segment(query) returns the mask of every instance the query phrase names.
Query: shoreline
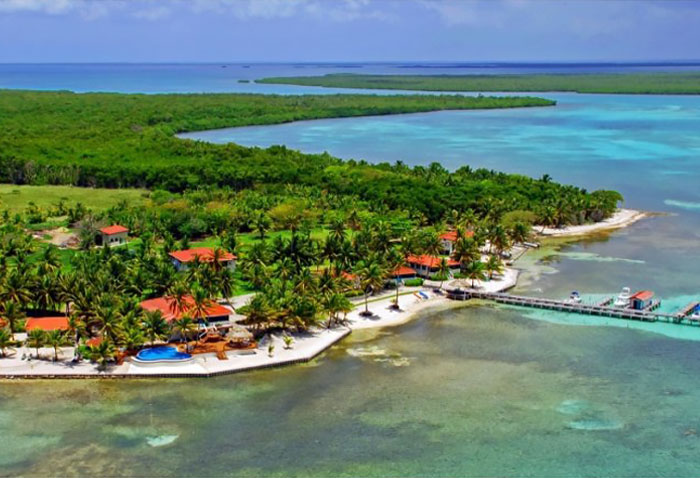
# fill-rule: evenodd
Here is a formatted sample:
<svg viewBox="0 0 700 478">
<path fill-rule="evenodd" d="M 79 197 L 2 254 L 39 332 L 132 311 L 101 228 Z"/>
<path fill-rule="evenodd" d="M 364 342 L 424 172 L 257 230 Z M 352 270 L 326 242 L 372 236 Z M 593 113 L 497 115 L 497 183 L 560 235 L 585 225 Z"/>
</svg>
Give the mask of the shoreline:
<svg viewBox="0 0 700 478">
<path fill-rule="evenodd" d="M 74 365 L 65 359 L 57 362 L 45 359 L 22 360 L 18 357 L 24 354 L 31 355 L 32 350 L 22 347 L 18 348 L 13 356 L 0 359 L 0 380 L 44 379 L 145 378 L 181 378 L 210 377 L 308 362 L 314 359 L 348 336 L 355 330 L 376 329 L 399 326 L 408 323 L 424 312 L 464 307 L 463 302 L 449 300 L 443 292 L 437 292 L 439 283 L 428 281 L 421 287 L 405 287 L 399 296 L 399 310 L 389 308 L 396 295 L 393 291 L 372 299 L 367 308 L 373 315 L 366 317 L 361 314 L 365 307 L 363 300 L 354 301 L 355 307 L 346 317 L 346 325 L 331 328 L 317 327 L 304 334 L 293 334 L 294 344 L 290 349 L 285 348 L 281 334 L 271 334 L 260 342 L 253 354 L 229 350 L 226 360 L 218 360 L 214 354 L 203 354 L 194 356 L 194 360 L 185 364 L 157 365 L 139 365 L 128 359 L 124 364 L 112 366 L 104 371 L 98 370 L 95 364 L 85 361 Z M 555 237 L 578 236 L 625 227 L 651 215 L 645 212 L 628 209 L 621 209 L 610 218 L 595 224 L 556 229 L 545 229 L 543 233 L 538 231 L 540 237 Z M 492 280 L 477 283 L 476 288 L 491 292 L 505 291 L 517 285 L 520 270 L 511 266 L 504 269 L 503 273 Z M 471 288 L 470 281 L 462 278 L 444 282 L 444 288 Z M 249 300 L 252 294 L 234 298 L 233 302 L 239 307 Z M 72 357 L 73 347 L 62 347 L 62 357 Z M 277 352 L 269 356 L 266 350 L 270 340 Z M 41 350 L 44 356 L 51 355 L 53 350 L 45 348 Z"/>
<path fill-rule="evenodd" d="M 596 223 L 573 226 L 569 226 L 562 228 L 553 228 L 549 227 L 543 228 L 540 226 L 533 227 L 533 231 L 537 236 L 544 237 L 572 237 L 581 236 L 598 232 L 616 229 L 625 227 L 652 215 L 651 213 L 639 210 L 619 208 L 611 217 Z"/>
</svg>

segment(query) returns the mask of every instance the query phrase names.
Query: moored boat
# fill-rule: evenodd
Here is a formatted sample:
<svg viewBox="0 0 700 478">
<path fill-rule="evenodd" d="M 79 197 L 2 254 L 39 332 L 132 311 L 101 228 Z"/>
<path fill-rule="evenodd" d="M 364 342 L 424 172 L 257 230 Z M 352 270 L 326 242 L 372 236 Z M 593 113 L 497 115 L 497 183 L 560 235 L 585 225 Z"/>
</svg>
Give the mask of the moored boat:
<svg viewBox="0 0 700 478">
<path fill-rule="evenodd" d="M 580 295 L 578 291 L 572 291 L 572 292 L 569 297 L 568 302 L 576 304 L 581 303 L 581 299 Z"/>
<path fill-rule="evenodd" d="M 629 287 L 624 287 L 621 292 L 615 300 L 613 305 L 617 308 L 625 308 L 629 307 L 630 303 L 631 291 Z"/>
</svg>

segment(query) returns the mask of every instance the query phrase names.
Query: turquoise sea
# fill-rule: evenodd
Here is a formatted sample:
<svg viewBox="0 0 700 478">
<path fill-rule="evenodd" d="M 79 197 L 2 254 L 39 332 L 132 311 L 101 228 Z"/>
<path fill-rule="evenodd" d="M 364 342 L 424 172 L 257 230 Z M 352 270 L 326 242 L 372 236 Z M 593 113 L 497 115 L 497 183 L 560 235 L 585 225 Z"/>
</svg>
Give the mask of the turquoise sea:
<svg viewBox="0 0 700 478">
<path fill-rule="evenodd" d="M 700 398 L 700 327 L 632 323 L 470 303 L 462 309 L 428 313 L 399 328 L 359 332 L 309 365 L 202 380 L 74 381 L 0 382 L 0 476 L 78 475 L 213 476 L 696 476 L 700 467 L 700 419 L 693 411 Z M 263 146 L 280 143 L 306 151 L 328 151 L 340 157 L 417 164 L 439 161 L 451 169 L 466 164 L 538 176 L 547 173 L 557 180 L 593 188 L 615 188 L 625 193 L 627 206 L 665 213 L 622 230 L 577 241 L 558 240 L 521 259 L 525 272 L 517 292 L 561 298 L 577 288 L 588 301 L 616 293 L 623 286 L 654 289 L 671 311 L 700 295 L 700 97 L 548 94 L 559 101 L 555 108 L 477 112 L 448 112 L 399 116 L 316 121 L 277 126 L 197 133 L 197 138 Z"/>
</svg>

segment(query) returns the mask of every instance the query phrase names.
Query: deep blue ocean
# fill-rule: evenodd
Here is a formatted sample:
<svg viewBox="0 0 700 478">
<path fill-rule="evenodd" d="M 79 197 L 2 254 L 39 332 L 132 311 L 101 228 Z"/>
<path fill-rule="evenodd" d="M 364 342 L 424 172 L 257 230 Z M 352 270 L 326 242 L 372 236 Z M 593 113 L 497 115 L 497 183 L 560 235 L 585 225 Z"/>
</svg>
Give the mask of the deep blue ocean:
<svg viewBox="0 0 700 478">
<path fill-rule="evenodd" d="M 272 63 L 160 64 L 0 64 L 0 88 L 52 90 L 69 90 L 78 92 L 103 91 L 130 93 L 159 93 L 186 92 L 190 93 L 231 92 L 297 94 L 342 92 L 341 90 L 278 85 L 258 85 L 251 81 L 256 79 L 275 76 L 323 75 L 331 73 L 457 75 L 472 74 L 587 73 L 610 73 L 652 71 L 677 71 L 700 70 L 700 61 L 694 62 L 605 63 L 411 63 Z M 251 83 L 239 83 L 246 79 Z"/>
</svg>

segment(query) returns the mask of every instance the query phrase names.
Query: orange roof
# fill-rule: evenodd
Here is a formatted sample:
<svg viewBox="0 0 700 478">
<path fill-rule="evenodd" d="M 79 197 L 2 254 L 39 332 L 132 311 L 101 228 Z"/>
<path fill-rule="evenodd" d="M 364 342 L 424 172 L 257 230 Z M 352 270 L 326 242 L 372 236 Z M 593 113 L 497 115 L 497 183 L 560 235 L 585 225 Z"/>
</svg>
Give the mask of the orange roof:
<svg viewBox="0 0 700 478">
<path fill-rule="evenodd" d="M 452 230 L 444 233 L 439 236 L 440 239 L 445 240 L 452 242 L 456 242 L 458 237 L 457 231 L 456 230 Z M 465 234 L 466 237 L 473 237 L 474 233 L 473 231 L 466 231 Z"/>
<path fill-rule="evenodd" d="M 629 298 L 632 299 L 638 299 L 644 301 L 651 299 L 654 295 L 653 291 L 644 290 L 643 291 L 639 291 L 634 294 Z"/>
<path fill-rule="evenodd" d="M 180 318 L 187 313 L 195 320 L 193 309 L 194 305 L 194 299 L 190 296 L 185 296 L 182 308 L 178 307 L 172 297 L 162 297 L 146 300 L 140 303 L 140 306 L 147 311 L 159 310 L 167 321 L 171 321 Z M 208 301 L 205 312 L 205 318 L 228 316 L 233 312 L 225 307 L 213 301 Z"/>
<path fill-rule="evenodd" d="M 103 338 L 101 337 L 94 337 L 87 340 L 86 340 L 85 344 L 90 347 L 95 347 L 99 346 L 102 342 Z"/>
<path fill-rule="evenodd" d="M 417 265 L 432 268 L 438 268 L 442 259 L 440 257 L 427 255 L 414 256 L 409 256 L 407 262 L 411 265 Z M 459 262 L 451 259 L 447 259 L 447 263 L 449 267 L 459 266 Z"/>
<path fill-rule="evenodd" d="M 169 255 L 180 262 L 185 263 L 194 261 L 197 256 L 201 262 L 210 262 L 213 260 L 214 248 L 204 247 L 190 249 L 171 252 Z M 220 261 L 229 261 L 234 260 L 238 257 L 228 252 L 222 251 L 221 257 Z"/>
<path fill-rule="evenodd" d="M 104 234 L 109 235 L 110 235 L 128 232 L 130 230 L 129 229 L 123 226 L 119 225 L 112 225 L 110 226 L 104 227 L 99 230 Z"/>
<path fill-rule="evenodd" d="M 344 279 L 351 281 L 354 281 L 358 279 L 358 276 L 355 274 L 343 271 L 342 270 L 341 275 Z"/>
<path fill-rule="evenodd" d="M 68 330 L 68 318 L 64 316 L 62 317 L 53 317 L 31 318 L 27 319 L 25 326 L 26 332 L 35 329 L 40 329 L 45 331 L 60 330 Z"/>
<path fill-rule="evenodd" d="M 396 276 L 415 275 L 416 271 L 410 267 L 404 266 L 402 266 L 397 268 L 393 271 L 393 275 Z"/>
</svg>

